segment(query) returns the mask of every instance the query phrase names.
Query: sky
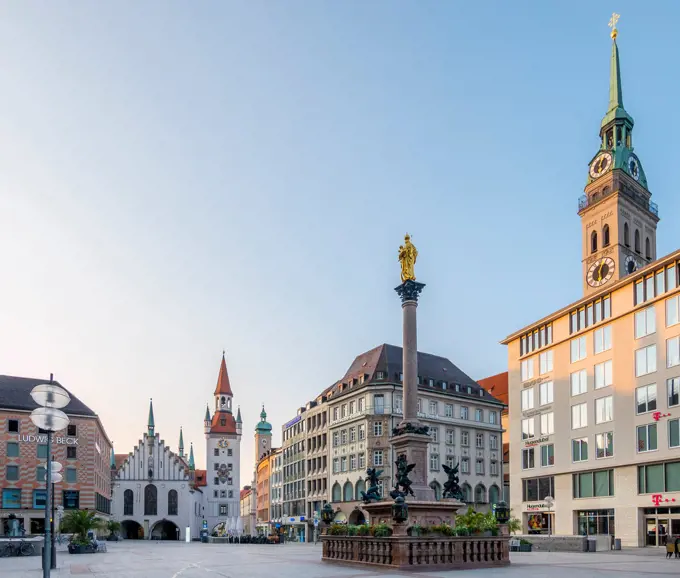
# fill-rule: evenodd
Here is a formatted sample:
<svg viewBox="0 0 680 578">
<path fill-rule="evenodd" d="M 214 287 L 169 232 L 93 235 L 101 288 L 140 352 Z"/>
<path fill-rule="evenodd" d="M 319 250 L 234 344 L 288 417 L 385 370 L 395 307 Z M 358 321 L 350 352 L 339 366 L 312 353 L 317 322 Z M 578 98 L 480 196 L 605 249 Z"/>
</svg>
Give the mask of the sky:
<svg viewBox="0 0 680 578">
<path fill-rule="evenodd" d="M 675 192 L 678 175 L 678 47 L 671 25 L 680 15 L 678 2 L 580 1 L 564 2 L 262 1 L 33 2 L 0 0 L 0 374 L 55 378 L 98 413 L 117 453 L 131 452 L 146 427 L 149 397 L 154 399 L 156 431 L 175 450 L 181 425 L 186 443 L 194 442 L 198 468 L 206 463 L 202 416 L 214 390 L 223 348 L 235 397 L 244 418 L 241 485 L 249 483 L 253 465 L 252 433 L 263 402 L 279 444 L 282 424 L 296 415 L 296 409 L 342 376 L 356 355 L 383 343 L 401 344 L 401 307 L 393 288 L 399 283 L 398 247 L 408 231 L 419 251 L 417 278 L 427 284 L 419 305 L 419 350 L 446 356 L 476 380 L 507 369 L 503 337 L 579 298 L 582 294 L 580 221 L 576 212 L 607 105 L 611 43 L 607 24 L 613 10 L 621 14 L 619 38 L 625 109 L 635 118 L 634 142 L 659 209 L 658 255 L 679 248 L 680 200 Z"/>
</svg>

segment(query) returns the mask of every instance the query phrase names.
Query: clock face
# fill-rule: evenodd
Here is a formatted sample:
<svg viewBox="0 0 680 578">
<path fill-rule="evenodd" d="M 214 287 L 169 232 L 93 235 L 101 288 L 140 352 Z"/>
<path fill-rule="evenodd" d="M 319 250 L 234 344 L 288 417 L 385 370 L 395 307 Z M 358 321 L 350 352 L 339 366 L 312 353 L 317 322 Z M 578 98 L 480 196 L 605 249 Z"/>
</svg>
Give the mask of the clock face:
<svg viewBox="0 0 680 578">
<path fill-rule="evenodd" d="M 262 441 L 262 446 L 265 447 L 267 446 L 267 441 L 268 440 L 264 439 Z"/>
<path fill-rule="evenodd" d="M 604 152 L 597 156 L 590 166 L 590 176 L 594 179 L 598 178 L 610 169 L 612 165 L 612 157 L 610 153 Z"/>
<path fill-rule="evenodd" d="M 628 159 L 628 171 L 633 178 L 637 181 L 640 177 L 640 167 L 639 162 L 635 156 L 631 155 Z"/>
<path fill-rule="evenodd" d="M 637 261 L 632 255 L 628 255 L 625 260 L 624 264 L 626 272 L 630 274 L 636 271 L 639 267 L 639 265 Z"/>
<path fill-rule="evenodd" d="M 596 260 L 590 267 L 587 274 L 587 283 L 593 287 L 598 287 L 603 285 L 611 279 L 614 273 L 615 267 L 615 262 L 609 257 Z"/>
<path fill-rule="evenodd" d="M 217 443 L 218 447 L 223 448 L 223 449 L 228 447 L 229 445 L 229 441 L 225 438 L 221 438 Z"/>
</svg>

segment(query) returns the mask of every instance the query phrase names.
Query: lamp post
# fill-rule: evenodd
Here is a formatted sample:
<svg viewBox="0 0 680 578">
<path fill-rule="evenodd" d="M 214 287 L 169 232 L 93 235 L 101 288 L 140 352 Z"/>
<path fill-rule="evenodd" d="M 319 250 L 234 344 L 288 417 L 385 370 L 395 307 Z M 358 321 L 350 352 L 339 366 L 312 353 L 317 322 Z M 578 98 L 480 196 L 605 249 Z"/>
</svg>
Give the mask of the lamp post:
<svg viewBox="0 0 680 578">
<path fill-rule="evenodd" d="M 549 538 L 551 535 L 552 530 L 551 525 L 551 513 L 552 507 L 554 503 L 554 499 L 552 496 L 548 496 L 544 499 L 548 507 L 548 524 Z"/>
<path fill-rule="evenodd" d="M 50 544 L 51 556 L 51 569 L 56 569 L 57 561 L 55 541 L 55 484 L 60 483 L 63 479 L 61 472 L 62 468 L 62 464 L 52 460 L 51 465 L 52 480 L 51 478 L 52 499 L 51 502 L 51 523 L 50 527 L 51 533 L 51 540 Z"/>
<path fill-rule="evenodd" d="M 41 407 L 36 408 L 31 414 L 31 420 L 38 428 L 47 432 L 46 488 L 45 527 L 45 535 L 43 551 L 43 578 L 49 578 L 51 573 L 52 557 L 50 517 L 51 508 L 52 490 L 51 440 L 52 432 L 64 430 L 69 422 L 69 418 L 59 409 L 64 407 L 70 403 L 70 396 L 62 387 L 52 382 L 53 378 L 51 374 L 49 383 L 37 385 L 31 390 L 31 395 L 36 404 Z"/>
</svg>

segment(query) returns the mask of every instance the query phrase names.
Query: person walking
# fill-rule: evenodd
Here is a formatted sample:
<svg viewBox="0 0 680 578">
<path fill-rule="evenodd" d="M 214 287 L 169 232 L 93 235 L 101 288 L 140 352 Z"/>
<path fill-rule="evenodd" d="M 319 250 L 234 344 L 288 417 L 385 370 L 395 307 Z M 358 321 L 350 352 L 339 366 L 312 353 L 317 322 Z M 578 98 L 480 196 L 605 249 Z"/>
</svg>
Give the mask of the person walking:
<svg viewBox="0 0 680 578">
<path fill-rule="evenodd" d="M 675 544 L 669 541 L 668 541 L 666 545 L 666 552 L 667 550 L 666 557 L 667 559 L 672 557 L 674 552 L 675 552 Z"/>
<path fill-rule="evenodd" d="M 675 558 L 680 558 L 680 536 L 677 536 L 674 542 L 675 554 Z"/>
</svg>

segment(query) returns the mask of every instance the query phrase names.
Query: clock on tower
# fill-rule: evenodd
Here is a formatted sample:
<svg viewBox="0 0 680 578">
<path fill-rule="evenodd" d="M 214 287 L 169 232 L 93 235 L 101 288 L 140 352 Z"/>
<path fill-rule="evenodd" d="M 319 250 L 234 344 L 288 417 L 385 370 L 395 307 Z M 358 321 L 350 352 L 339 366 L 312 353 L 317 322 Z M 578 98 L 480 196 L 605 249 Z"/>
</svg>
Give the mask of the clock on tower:
<svg viewBox="0 0 680 578">
<path fill-rule="evenodd" d="M 255 463 L 259 462 L 263 455 L 270 451 L 271 447 L 272 426 L 267 421 L 267 415 L 263 404 L 260 418 L 261 418 L 255 428 L 255 446 L 256 450 Z"/>
</svg>

